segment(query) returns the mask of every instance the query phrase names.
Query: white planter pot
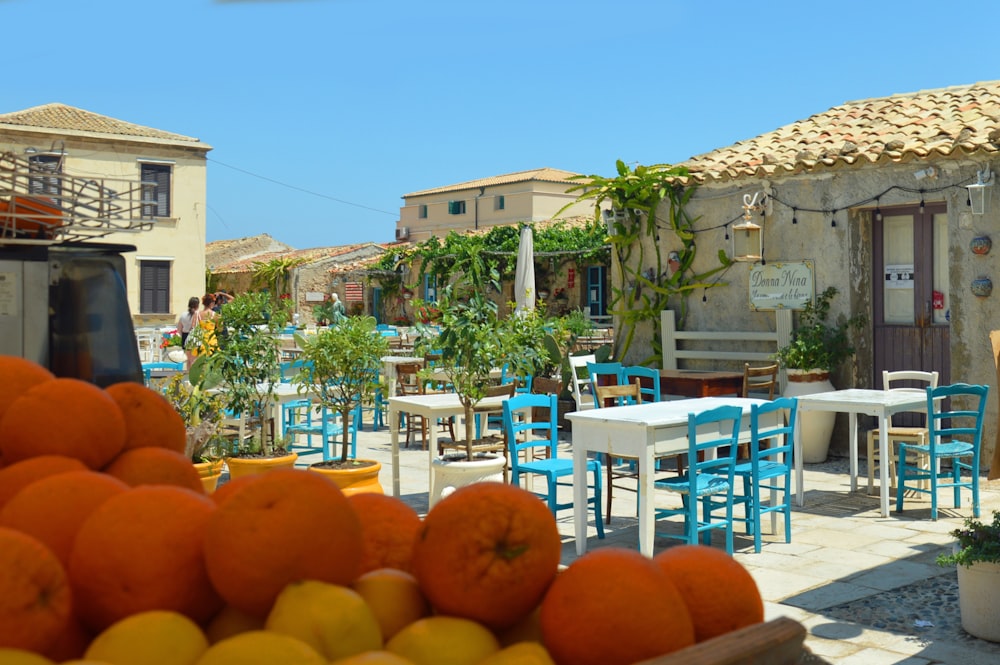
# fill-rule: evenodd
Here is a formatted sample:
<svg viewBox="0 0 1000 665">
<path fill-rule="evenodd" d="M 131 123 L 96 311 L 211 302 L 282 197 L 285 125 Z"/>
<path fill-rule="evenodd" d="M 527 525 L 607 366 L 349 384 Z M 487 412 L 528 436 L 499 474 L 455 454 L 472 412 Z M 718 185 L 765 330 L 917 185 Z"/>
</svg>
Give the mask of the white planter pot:
<svg viewBox="0 0 1000 665">
<path fill-rule="evenodd" d="M 802 462 L 807 463 L 820 463 L 826 460 L 835 421 L 836 413 L 832 412 L 816 411 L 800 412 L 797 416 L 800 422 L 800 436 L 802 444 Z M 783 396 L 790 397 L 833 391 L 834 387 L 829 379 L 829 373 L 813 370 L 787 369 L 788 382 Z"/>
<path fill-rule="evenodd" d="M 965 631 L 978 638 L 994 642 L 1000 642 L 1000 605 L 997 601 L 1000 596 L 1000 564 L 983 562 L 975 562 L 970 567 L 958 566 L 959 601 L 962 627 Z"/>
<path fill-rule="evenodd" d="M 506 460 L 505 456 L 479 453 L 474 460 L 468 461 L 463 453 L 457 453 L 434 459 L 432 465 L 432 478 L 433 484 L 430 491 L 429 506 L 433 507 L 436 502 L 452 493 L 458 488 L 478 482 L 504 482 L 504 471 Z"/>
<path fill-rule="evenodd" d="M 179 347 L 172 347 L 168 349 L 166 355 L 170 362 L 186 362 L 187 357 L 185 352 L 183 348 Z"/>
</svg>

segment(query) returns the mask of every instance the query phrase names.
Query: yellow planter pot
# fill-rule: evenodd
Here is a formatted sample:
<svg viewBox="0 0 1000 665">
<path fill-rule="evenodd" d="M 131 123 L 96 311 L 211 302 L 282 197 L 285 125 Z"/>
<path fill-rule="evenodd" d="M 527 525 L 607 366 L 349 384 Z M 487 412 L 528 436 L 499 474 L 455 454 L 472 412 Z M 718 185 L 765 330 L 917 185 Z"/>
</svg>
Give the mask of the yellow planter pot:
<svg viewBox="0 0 1000 665">
<path fill-rule="evenodd" d="M 230 457 L 226 461 L 231 479 L 251 475 L 255 475 L 279 468 L 293 468 L 298 455 L 294 453 L 289 453 L 283 456 L 268 458 L 250 458 Z"/>
<path fill-rule="evenodd" d="M 309 466 L 309 470 L 325 475 L 330 479 L 347 495 L 358 493 L 373 493 L 384 494 L 384 490 L 379 481 L 379 475 L 381 468 L 381 463 L 373 460 L 357 460 L 371 463 L 367 466 L 352 468 L 330 468 L 314 465 Z"/>
</svg>

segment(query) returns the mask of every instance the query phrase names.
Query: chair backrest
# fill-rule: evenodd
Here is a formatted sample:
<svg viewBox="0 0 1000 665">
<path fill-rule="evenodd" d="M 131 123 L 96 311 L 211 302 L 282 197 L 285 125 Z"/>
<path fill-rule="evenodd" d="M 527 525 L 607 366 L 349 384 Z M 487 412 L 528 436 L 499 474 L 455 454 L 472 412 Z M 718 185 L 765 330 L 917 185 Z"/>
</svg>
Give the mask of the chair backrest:
<svg viewBox="0 0 1000 665">
<path fill-rule="evenodd" d="M 938 387 L 939 373 L 935 371 L 924 371 L 906 370 L 894 371 L 882 370 L 882 386 L 884 390 L 891 390 L 914 391 L 922 393 L 929 387 L 934 388 Z M 892 425 L 907 425 L 920 426 L 924 424 L 925 420 L 924 414 L 908 413 L 896 413 L 891 420 Z"/>
<path fill-rule="evenodd" d="M 662 399 L 659 370 L 643 366 L 625 366 L 622 372 L 622 383 L 631 383 L 635 378 L 639 378 L 643 402 L 658 402 Z"/>
<path fill-rule="evenodd" d="M 577 405 L 577 410 L 583 410 L 595 407 L 590 389 L 590 383 L 589 376 L 586 372 L 587 364 L 596 362 L 596 354 L 587 354 L 578 356 L 569 356 L 568 360 L 571 371 L 570 388 Z"/>
<path fill-rule="evenodd" d="M 731 487 L 737 449 L 742 413 L 741 407 L 733 405 L 726 405 L 698 413 L 690 413 L 688 417 L 689 460 L 691 476 L 708 472 L 727 475 Z M 715 455 L 698 454 L 714 449 Z"/>
<path fill-rule="evenodd" d="M 601 408 L 609 406 L 616 406 L 631 405 L 641 403 L 642 399 L 642 388 L 639 380 L 637 377 L 633 383 L 627 383 L 612 385 L 598 385 L 594 387 L 595 395 L 596 408 Z"/>
<path fill-rule="evenodd" d="M 982 428 L 989 386 L 959 383 L 926 389 L 930 454 L 934 457 L 936 446 L 953 441 L 964 441 L 974 444 L 974 458 L 971 469 L 978 469 L 982 435 Z"/>
<path fill-rule="evenodd" d="M 781 366 L 777 363 L 764 366 L 752 367 L 749 363 L 745 363 L 742 390 L 742 397 L 747 398 L 753 393 L 760 395 L 767 394 L 767 399 L 773 400 L 775 391 L 778 384 L 778 373 Z"/>
<path fill-rule="evenodd" d="M 619 362 L 588 362 L 586 366 L 589 377 L 591 392 L 593 396 L 595 408 L 600 406 L 597 401 L 596 391 L 596 387 L 600 385 L 617 385 L 623 383 L 621 376 L 623 365 Z"/>
<path fill-rule="evenodd" d="M 520 451 L 535 448 L 548 448 L 548 455 L 554 459 L 557 455 L 558 433 L 557 402 L 558 398 L 553 394 L 523 394 L 513 396 L 503 402 L 503 426 L 510 453 L 509 458 L 512 468 L 512 472 L 515 478 L 519 470 Z M 548 417 L 519 417 L 536 415 L 547 410 Z"/>
<path fill-rule="evenodd" d="M 793 436 L 797 414 L 797 398 L 780 397 L 772 401 L 761 404 L 753 404 L 751 412 L 751 440 L 750 449 L 752 465 L 756 466 L 763 460 L 775 458 L 781 456 L 784 464 L 790 468 L 792 464 L 792 458 L 794 446 Z M 785 411 L 785 415 L 780 419 L 780 425 L 761 427 L 760 422 L 761 416 L 780 411 Z M 771 440 L 767 447 L 762 447 L 760 443 Z"/>
</svg>

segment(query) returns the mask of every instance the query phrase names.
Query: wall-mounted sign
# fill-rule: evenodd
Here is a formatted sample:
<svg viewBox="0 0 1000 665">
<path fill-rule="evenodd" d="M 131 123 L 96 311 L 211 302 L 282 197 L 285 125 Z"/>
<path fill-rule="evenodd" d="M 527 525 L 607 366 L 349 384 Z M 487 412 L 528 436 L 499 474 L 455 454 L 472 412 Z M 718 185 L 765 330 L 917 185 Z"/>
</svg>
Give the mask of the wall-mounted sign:
<svg viewBox="0 0 1000 665">
<path fill-rule="evenodd" d="M 326 295 L 322 292 L 306 292 L 305 297 L 305 302 L 323 302 Z"/>
<path fill-rule="evenodd" d="M 749 276 L 749 301 L 751 309 L 755 311 L 785 309 L 801 310 L 813 299 L 815 291 L 814 282 L 814 265 L 811 260 L 791 263 L 780 263 L 754 264 L 751 268 Z"/>
<path fill-rule="evenodd" d="M 888 289 L 914 289 L 914 267 L 912 264 L 906 265 L 898 264 L 896 265 L 886 265 L 885 268 L 884 287 Z"/>
</svg>

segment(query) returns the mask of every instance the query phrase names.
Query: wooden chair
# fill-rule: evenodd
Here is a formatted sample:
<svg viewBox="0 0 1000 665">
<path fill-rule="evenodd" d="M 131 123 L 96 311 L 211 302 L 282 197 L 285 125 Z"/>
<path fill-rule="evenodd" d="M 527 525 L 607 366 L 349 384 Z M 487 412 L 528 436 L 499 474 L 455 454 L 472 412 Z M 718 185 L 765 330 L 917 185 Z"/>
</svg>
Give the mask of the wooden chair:
<svg viewBox="0 0 1000 665">
<path fill-rule="evenodd" d="M 889 478 L 894 482 L 896 478 L 896 444 L 903 442 L 925 447 L 928 442 L 928 428 L 924 426 L 904 426 L 897 423 L 903 414 L 897 414 L 889 425 L 888 440 L 889 462 Z M 883 390 L 904 390 L 922 392 L 927 388 L 937 388 L 939 377 L 938 372 L 912 371 L 890 371 L 884 370 L 882 376 Z M 880 462 L 878 441 L 880 436 L 879 428 L 868 431 L 867 444 L 867 453 L 868 489 L 869 495 L 873 492 L 877 466 Z M 926 469 L 930 459 L 926 454 L 916 453 L 915 461 L 920 468 Z M 901 386 L 901 382 L 907 382 L 909 386 Z M 925 482 L 924 487 L 930 486 Z"/>
<path fill-rule="evenodd" d="M 635 492 L 637 488 L 614 484 L 616 479 L 628 478 L 637 479 L 638 475 L 637 458 L 612 457 L 609 453 L 605 453 L 604 462 L 606 469 L 606 510 L 605 523 L 610 524 L 614 488 L 624 489 Z M 638 404 L 642 402 L 642 389 L 640 381 L 637 377 L 633 383 L 618 385 L 594 385 L 595 395 L 595 401 L 599 408 L 632 404 Z"/>
</svg>

